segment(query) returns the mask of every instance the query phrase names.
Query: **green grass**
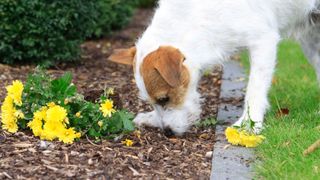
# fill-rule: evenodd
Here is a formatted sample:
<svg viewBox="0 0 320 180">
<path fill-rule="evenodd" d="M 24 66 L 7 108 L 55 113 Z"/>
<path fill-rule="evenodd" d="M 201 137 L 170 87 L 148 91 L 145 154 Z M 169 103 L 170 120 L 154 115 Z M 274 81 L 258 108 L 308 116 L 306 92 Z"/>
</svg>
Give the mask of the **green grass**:
<svg viewBox="0 0 320 180">
<path fill-rule="evenodd" d="M 278 62 L 274 78 L 274 82 L 269 94 L 269 99 L 272 107 L 266 115 L 265 124 L 266 129 L 262 132 L 266 137 L 265 142 L 256 149 L 257 156 L 262 162 L 256 163 L 255 170 L 257 173 L 257 179 L 320 179 L 320 149 L 306 157 L 303 155 L 303 151 L 310 145 L 320 138 L 320 109 L 319 107 L 320 93 L 315 73 L 311 65 L 307 61 L 302 52 L 299 45 L 291 41 L 284 41 L 279 45 Z M 276 115 L 279 108 L 289 108 L 289 116 L 280 117 Z M 247 54 L 243 54 L 242 59 L 244 66 L 249 70 L 249 63 Z"/>
</svg>

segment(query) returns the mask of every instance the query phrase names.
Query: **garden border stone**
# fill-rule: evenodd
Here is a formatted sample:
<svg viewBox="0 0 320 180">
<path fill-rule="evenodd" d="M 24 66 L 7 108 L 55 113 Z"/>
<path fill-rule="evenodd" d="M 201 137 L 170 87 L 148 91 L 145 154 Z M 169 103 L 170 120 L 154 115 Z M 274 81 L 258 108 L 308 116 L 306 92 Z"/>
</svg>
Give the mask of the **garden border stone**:
<svg viewBox="0 0 320 180">
<path fill-rule="evenodd" d="M 212 167 L 211 179 L 216 180 L 230 180 L 234 179 L 239 180 L 253 179 L 252 167 L 252 163 L 255 159 L 252 149 L 245 148 L 237 146 L 231 146 L 226 140 L 224 133 L 225 128 L 235 122 L 241 114 L 243 110 L 243 101 L 245 93 L 246 81 L 246 75 L 244 71 L 239 62 L 235 61 L 231 61 L 224 64 L 220 97 L 221 101 L 218 112 L 218 116 L 217 118 L 220 123 L 216 128 L 216 142 L 214 146 L 213 154 Z"/>
</svg>

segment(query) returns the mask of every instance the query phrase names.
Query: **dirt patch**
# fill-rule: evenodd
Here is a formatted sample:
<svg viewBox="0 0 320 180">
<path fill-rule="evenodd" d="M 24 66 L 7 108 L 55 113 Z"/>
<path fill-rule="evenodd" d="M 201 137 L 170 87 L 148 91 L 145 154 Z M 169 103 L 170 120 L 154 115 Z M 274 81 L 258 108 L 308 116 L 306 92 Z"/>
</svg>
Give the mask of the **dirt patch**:
<svg viewBox="0 0 320 180">
<path fill-rule="evenodd" d="M 93 179 L 105 179 L 146 178 L 150 179 L 154 178 L 195 179 L 209 179 L 211 167 L 211 153 L 214 142 L 214 132 L 211 128 L 206 129 L 194 128 L 182 137 L 166 137 L 160 129 L 142 128 L 140 139 L 135 133 L 112 140 L 89 140 L 85 137 L 71 145 L 65 145 L 57 142 L 49 143 L 42 142 L 27 132 L 20 132 L 13 135 L 0 131 L 0 178 L 26 179 L 24 178 L 47 179 L 67 178 L 74 179 L 82 179 L 86 178 Z M 134 81 L 132 67 L 116 64 L 106 61 L 113 49 L 132 46 L 135 40 L 147 25 L 152 14 L 151 10 L 138 10 L 130 25 L 122 31 L 100 40 L 86 42 L 82 45 L 83 55 L 79 63 L 71 64 L 60 64 L 47 71 L 54 76 L 60 75 L 67 71 L 73 72 L 74 81 L 80 92 L 84 93 L 87 99 L 93 100 L 98 97 L 104 87 L 114 87 L 118 95 L 115 97 L 118 107 L 123 107 L 134 113 L 145 111 L 151 111 L 151 107 L 138 99 L 138 91 Z M 201 79 L 199 88 L 204 100 L 202 118 L 216 117 L 218 107 L 217 106 L 220 88 L 221 70 L 218 68 Z M 28 73 L 32 72 L 34 66 L 8 66 L 0 64 L 0 99 L 2 103 L 5 93 L 5 86 L 15 79 L 25 80 Z M 126 147 L 120 142 L 127 138 L 131 139 L 136 143 L 131 147 Z"/>
</svg>

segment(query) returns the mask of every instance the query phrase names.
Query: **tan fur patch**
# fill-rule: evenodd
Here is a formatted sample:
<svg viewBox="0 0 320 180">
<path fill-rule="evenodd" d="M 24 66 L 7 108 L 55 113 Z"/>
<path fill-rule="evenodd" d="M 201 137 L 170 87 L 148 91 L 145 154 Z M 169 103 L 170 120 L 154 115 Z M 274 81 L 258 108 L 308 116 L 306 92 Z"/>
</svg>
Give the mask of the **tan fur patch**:
<svg viewBox="0 0 320 180">
<path fill-rule="evenodd" d="M 150 98 L 151 103 L 157 103 L 157 100 L 164 98 L 169 98 L 169 100 L 164 107 L 175 107 L 181 105 L 182 103 L 188 87 L 190 79 L 189 73 L 187 69 L 183 64 L 184 58 L 183 54 L 177 49 L 172 47 L 164 46 L 151 53 L 145 58 L 143 62 L 140 70 L 148 93 L 151 99 Z"/>
</svg>

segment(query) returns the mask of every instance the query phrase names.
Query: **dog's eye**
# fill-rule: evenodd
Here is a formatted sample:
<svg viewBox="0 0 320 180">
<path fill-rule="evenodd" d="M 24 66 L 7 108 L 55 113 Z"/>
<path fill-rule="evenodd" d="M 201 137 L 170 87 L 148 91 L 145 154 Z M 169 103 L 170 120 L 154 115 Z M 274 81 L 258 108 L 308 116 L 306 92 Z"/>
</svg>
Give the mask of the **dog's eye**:
<svg viewBox="0 0 320 180">
<path fill-rule="evenodd" d="M 168 97 L 160 97 L 162 98 L 158 98 L 156 101 L 156 103 L 162 106 L 166 105 L 169 101 L 171 99 Z"/>
</svg>

